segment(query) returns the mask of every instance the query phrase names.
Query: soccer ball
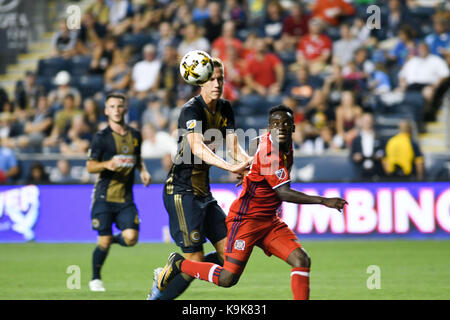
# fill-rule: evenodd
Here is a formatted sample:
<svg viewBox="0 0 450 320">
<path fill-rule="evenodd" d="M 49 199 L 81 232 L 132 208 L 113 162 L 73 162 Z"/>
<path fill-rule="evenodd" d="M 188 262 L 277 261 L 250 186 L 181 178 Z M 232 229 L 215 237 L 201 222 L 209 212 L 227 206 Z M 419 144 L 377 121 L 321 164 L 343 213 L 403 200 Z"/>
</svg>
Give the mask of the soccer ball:
<svg viewBox="0 0 450 320">
<path fill-rule="evenodd" d="M 192 85 L 200 85 L 208 81 L 212 77 L 214 67 L 213 66 L 212 60 L 208 53 L 200 50 L 193 50 L 184 55 L 180 63 L 180 73 L 185 82 Z"/>
</svg>

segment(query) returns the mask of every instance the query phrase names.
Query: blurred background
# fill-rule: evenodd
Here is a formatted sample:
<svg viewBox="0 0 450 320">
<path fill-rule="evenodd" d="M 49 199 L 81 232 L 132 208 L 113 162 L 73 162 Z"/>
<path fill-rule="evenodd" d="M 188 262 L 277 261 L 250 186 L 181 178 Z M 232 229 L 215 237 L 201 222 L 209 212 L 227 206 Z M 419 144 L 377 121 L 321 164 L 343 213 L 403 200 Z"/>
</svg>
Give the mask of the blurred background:
<svg viewBox="0 0 450 320">
<path fill-rule="evenodd" d="M 181 105 L 199 92 L 199 88 L 185 84 L 179 75 L 179 60 L 188 50 L 199 49 L 221 58 L 225 66 L 224 97 L 233 103 L 237 128 L 258 130 L 266 128 L 268 108 L 282 102 L 294 110 L 296 130 L 294 134 L 295 159 L 291 177 L 299 188 L 308 188 L 317 193 L 336 192 L 364 200 L 355 216 L 369 224 L 356 232 L 406 232 L 402 223 L 411 220 L 418 234 L 437 231 L 448 237 L 450 230 L 450 92 L 450 8 L 446 0 L 312 0 L 294 1 L 232 0 L 216 1 L 118 0 L 42 1 L 8 0 L 0 2 L 0 175 L 2 206 L 18 207 L 25 213 L 34 198 L 40 196 L 42 213 L 53 195 L 62 192 L 58 200 L 62 206 L 82 198 L 88 200 L 69 210 L 86 211 L 86 232 L 90 230 L 87 216 L 91 189 L 96 177 L 85 170 L 86 155 L 92 136 L 107 125 L 103 112 L 105 95 L 113 90 L 123 92 L 128 98 L 128 123 L 141 130 L 144 138 L 142 152 L 153 179 L 155 201 L 160 201 L 161 189 L 176 149 L 177 120 Z M 215 186 L 224 208 L 232 201 L 237 191 L 230 185 Z M 237 178 L 219 169 L 211 168 L 211 183 L 232 183 Z M 285 218 L 299 232 L 306 232 L 309 227 L 298 225 L 297 209 L 286 207 Z M 381 225 L 380 211 L 385 203 L 392 204 L 384 208 L 392 225 Z M 241 135 L 241 144 L 248 148 L 254 135 Z M 379 210 L 374 224 L 370 224 L 371 215 L 365 208 Z M 146 239 L 161 239 L 160 230 Z M 0 226 L 0 230 L 11 230 L 6 224 Z M 352 187 L 363 192 L 351 194 Z M 395 204 L 412 203 L 401 208 Z M 70 189 L 54 185 L 71 185 Z M 34 189 L 24 185 L 40 185 Z M 340 230 L 338 220 L 333 226 Z"/>
</svg>

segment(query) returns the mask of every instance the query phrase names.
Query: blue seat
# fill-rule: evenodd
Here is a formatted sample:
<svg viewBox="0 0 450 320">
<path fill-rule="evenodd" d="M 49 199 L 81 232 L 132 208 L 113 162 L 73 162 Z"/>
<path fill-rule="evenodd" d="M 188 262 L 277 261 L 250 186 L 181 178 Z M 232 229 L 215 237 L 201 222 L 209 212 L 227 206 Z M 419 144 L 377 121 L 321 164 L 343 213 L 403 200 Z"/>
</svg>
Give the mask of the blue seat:
<svg viewBox="0 0 450 320">
<path fill-rule="evenodd" d="M 68 69 L 69 73 L 73 76 L 80 76 L 88 74 L 90 67 L 90 65 L 92 58 L 88 56 L 75 56 L 69 60 L 68 63 Z"/>
<path fill-rule="evenodd" d="M 102 75 L 85 75 L 81 76 L 72 78 L 73 82 L 73 86 L 77 87 L 82 95 L 83 99 L 85 98 L 94 96 L 97 92 L 102 92 L 104 88 L 104 80 Z"/>
<path fill-rule="evenodd" d="M 39 60 L 37 74 L 40 76 L 54 77 L 59 71 L 68 69 L 68 61 L 63 58 L 58 57 L 54 58 L 44 59 Z"/>
</svg>

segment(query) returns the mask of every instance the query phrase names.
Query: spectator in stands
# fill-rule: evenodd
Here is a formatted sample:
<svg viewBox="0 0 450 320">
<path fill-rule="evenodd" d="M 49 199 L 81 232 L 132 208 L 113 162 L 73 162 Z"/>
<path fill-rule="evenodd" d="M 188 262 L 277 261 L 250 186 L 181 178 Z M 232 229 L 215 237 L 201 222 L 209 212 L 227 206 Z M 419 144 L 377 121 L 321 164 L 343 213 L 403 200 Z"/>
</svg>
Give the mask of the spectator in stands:
<svg viewBox="0 0 450 320">
<path fill-rule="evenodd" d="M 180 57 L 183 57 L 187 53 L 193 50 L 201 50 L 209 53 L 210 48 L 210 44 L 207 39 L 202 36 L 201 35 L 196 24 L 194 23 L 190 23 L 183 29 L 183 39 L 179 45 L 178 50 Z"/>
<path fill-rule="evenodd" d="M 91 12 L 86 12 L 83 17 L 80 30 L 79 30 L 78 34 L 76 47 L 77 53 L 85 55 L 91 55 L 93 50 L 98 46 L 102 45 L 102 40 L 106 35 L 106 27 L 100 23 L 97 22 L 95 17 Z"/>
<path fill-rule="evenodd" d="M 146 2 L 136 8 L 135 13 L 133 19 L 133 33 L 136 34 L 142 33 L 148 30 L 148 29 L 157 27 L 160 23 L 162 19 L 164 10 L 162 6 L 158 1 L 154 0 L 144 0 Z"/>
<path fill-rule="evenodd" d="M 370 45 L 372 41 L 371 38 L 371 30 L 367 27 L 366 22 L 366 18 L 361 16 L 356 16 L 351 27 L 351 34 L 358 40 L 359 40 L 362 45 L 367 46 L 365 45 Z"/>
<path fill-rule="evenodd" d="M 427 120 L 433 120 L 435 117 L 436 110 L 432 110 L 431 103 L 436 90 L 446 78 L 448 78 L 450 74 L 449 68 L 445 61 L 439 56 L 431 54 L 427 44 L 422 42 L 417 45 L 417 56 L 413 57 L 405 63 L 399 73 L 399 81 L 400 89 L 404 91 L 412 91 L 421 92 L 426 102 L 425 109 L 425 116 Z"/>
<path fill-rule="evenodd" d="M 231 20 L 235 23 L 235 27 L 238 32 L 245 29 L 247 25 L 247 16 L 246 9 L 243 4 L 242 1 L 236 0 L 227 0 L 225 6 L 223 16 L 225 21 Z M 263 6 L 261 6 L 261 11 L 263 8 Z"/>
<path fill-rule="evenodd" d="M 112 63 L 114 57 L 119 50 L 117 46 L 117 41 L 115 37 L 109 35 L 96 46 L 93 52 L 92 57 L 90 68 L 90 73 L 97 74 L 103 74 L 106 70 Z"/>
<path fill-rule="evenodd" d="M 367 48 L 361 47 L 355 51 L 353 60 L 349 62 L 346 66 L 344 66 L 342 71 L 344 78 L 349 81 L 353 81 L 355 85 L 355 89 L 359 91 L 367 90 L 367 80 L 372 73 L 375 69 L 375 65 L 369 58 Z"/>
<path fill-rule="evenodd" d="M 97 21 L 97 22 L 101 24 L 105 27 L 109 24 L 109 14 L 110 16 L 109 10 L 110 10 L 108 5 L 105 0 L 95 0 L 97 1 L 90 3 L 86 9 L 85 8 L 85 13 L 89 13 L 93 15 Z"/>
<path fill-rule="evenodd" d="M 24 80 L 22 82 L 21 80 L 16 83 L 14 95 L 15 95 L 15 100 L 18 107 L 23 110 L 29 110 L 35 108 L 37 99 L 38 96 L 45 93 L 45 89 L 40 85 L 36 83 L 36 74 L 32 71 L 26 71 Z"/>
<path fill-rule="evenodd" d="M 106 29 L 115 36 L 118 36 L 126 32 L 132 24 L 133 10 L 132 4 L 127 0 L 112 0 L 109 4 L 109 23 Z"/>
<path fill-rule="evenodd" d="M 320 91 L 323 84 L 320 78 L 317 77 L 310 74 L 307 66 L 304 65 L 299 67 L 297 71 L 295 80 L 290 82 L 286 89 L 284 93 L 289 96 L 295 99 L 299 107 L 303 110 L 305 110 L 311 107 L 310 103 L 314 96 L 316 96 Z"/>
<path fill-rule="evenodd" d="M 342 96 L 342 92 L 346 90 L 353 90 L 355 85 L 353 81 L 345 79 L 342 73 L 342 66 L 334 64 L 330 67 L 331 73 L 325 77 L 324 83 L 322 87 L 322 92 L 330 108 L 334 109 L 340 104 Z"/>
<path fill-rule="evenodd" d="M 84 117 L 81 113 L 72 117 L 70 128 L 64 136 L 60 143 L 59 148 L 62 154 L 69 156 L 81 155 L 85 155 L 89 147 L 90 142 L 92 135 L 87 125 L 84 120 Z"/>
<path fill-rule="evenodd" d="M 12 183 L 14 178 L 19 174 L 19 168 L 17 159 L 12 149 L 3 146 L 3 140 L 0 136 L 0 184 Z"/>
<path fill-rule="evenodd" d="M 228 46 L 226 50 L 226 58 L 223 62 L 225 70 L 226 70 L 225 75 L 224 92 L 223 94 L 225 99 L 232 101 L 236 101 L 239 97 L 240 91 L 244 84 L 244 77 L 246 68 L 246 64 L 244 60 L 239 57 L 238 49 L 233 46 Z"/>
<path fill-rule="evenodd" d="M 75 178 L 72 173 L 71 166 L 68 160 L 66 159 L 61 159 L 57 161 L 57 165 L 55 169 L 51 171 L 50 178 L 51 183 L 70 184 L 80 182 Z"/>
<path fill-rule="evenodd" d="M 123 51 L 116 51 L 114 55 L 113 63 L 108 66 L 104 75 L 104 90 L 107 92 L 113 91 L 122 93 L 126 93 L 129 87 L 131 80 L 131 69 L 127 63 L 129 56 L 125 50 Z"/>
<path fill-rule="evenodd" d="M 390 178 L 405 179 L 412 178 L 421 181 L 424 179 L 424 158 L 417 143 L 412 140 L 412 127 L 410 122 L 406 120 L 402 120 L 399 124 L 399 133 L 388 140 L 385 150 L 385 156 L 382 160 L 383 168 L 385 172 Z"/>
<path fill-rule="evenodd" d="M 323 126 L 319 131 L 319 135 L 303 142 L 300 150 L 301 154 L 308 155 L 321 155 L 327 152 L 332 151 L 336 151 L 340 150 L 340 146 L 336 142 L 334 138 L 333 129 L 328 126 Z"/>
<path fill-rule="evenodd" d="M 82 111 L 78 110 L 75 104 L 75 97 L 71 94 L 67 94 L 64 100 L 64 104 L 62 110 L 56 113 L 54 120 L 54 125 L 51 132 L 50 136 L 44 139 L 43 146 L 47 149 L 54 147 L 58 147 L 63 138 L 68 131 L 72 122 L 73 117 L 77 115 L 82 115 Z"/>
<path fill-rule="evenodd" d="M 65 19 L 59 23 L 59 29 L 54 34 L 52 39 L 52 43 L 53 55 L 58 57 L 62 57 L 68 59 L 75 55 L 77 53 L 76 48 L 77 36 L 78 34 L 76 30 L 69 30 Z"/>
<path fill-rule="evenodd" d="M 53 82 L 57 85 L 57 88 L 51 91 L 48 96 L 48 102 L 54 111 L 59 111 L 62 107 L 66 96 L 70 94 L 74 100 L 74 104 L 75 108 L 79 108 L 81 101 L 81 95 L 79 91 L 74 87 L 70 86 L 71 75 L 67 71 L 63 70 L 63 71 L 58 72 Z"/>
<path fill-rule="evenodd" d="M 178 42 L 175 36 L 175 33 L 170 23 L 166 21 L 163 21 L 159 26 L 159 31 L 156 37 L 156 41 L 155 41 L 157 48 L 157 58 L 159 59 L 163 59 L 166 50 L 169 46 L 176 47 Z"/>
<path fill-rule="evenodd" d="M 37 110 L 34 116 L 27 121 L 24 125 L 24 134 L 16 138 L 14 142 L 15 147 L 18 147 L 23 149 L 31 147 L 36 152 L 40 152 L 42 145 L 43 141 L 50 133 L 52 128 L 53 122 L 53 113 L 48 103 L 47 95 L 41 95 L 38 99 L 37 106 Z"/>
<path fill-rule="evenodd" d="M 205 30 L 205 37 L 211 44 L 221 35 L 224 22 L 222 17 L 221 4 L 215 1 L 208 4 L 209 10 L 209 17 L 205 20 L 203 25 Z"/>
<path fill-rule="evenodd" d="M 375 70 L 370 74 L 369 78 L 368 87 L 374 95 L 379 95 L 390 92 L 392 88 L 391 83 L 386 66 L 381 62 L 375 63 Z"/>
<path fill-rule="evenodd" d="M 186 26 L 192 23 L 192 18 L 191 11 L 186 3 L 184 3 L 179 5 L 176 9 L 174 17 L 172 19 L 172 26 L 174 30 L 179 31 L 181 36 Z"/>
<path fill-rule="evenodd" d="M 444 58 L 444 53 L 450 51 L 450 36 L 449 23 L 444 13 L 438 13 L 433 16 L 433 26 L 434 32 L 433 32 L 425 37 L 425 41 L 429 47 L 431 54 L 438 55 Z"/>
<path fill-rule="evenodd" d="M 279 1 L 275 0 L 272 0 L 267 3 L 265 15 L 261 31 L 262 31 L 261 37 L 263 37 L 269 47 L 273 45 L 275 41 L 280 39 L 282 35 L 283 31 L 283 26 L 284 14 L 283 9 Z"/>
<path fill-rule="evenodd" d="M 90 133 L 93 135 L 98 131 L 99 131 L 98 127 L 99 123 L 104 122 L 106 122 L 106 117 L 102 117 L 100 113 L 100 110 L 95 100 L 91 98 L 87 98 L 86 100 L 85 98 L 83 105 L 84 121 L 86 124 Z"/>
<path fill-rule="evenodd" d="M 158 78 L 156 82 L 158 94 L 162 99 L 164 104 L 170 106 L 171 108 L 175 106 L 177 97 L 177 92 L 179 81 L 184 81 L 179 78 L 179 59 L 177 50 L 176 46 L 172 45 L 167 46 L 164 53 L 162 58 L 162 62 Z"/>
<path fill-rule="evenodd" d="M 289 14 L 283 18 L 283 23 L 282 30 L 281 43 L 275 41 L 275 48 L 277 52 L 279 46 L 284 47 L 291 48 L 295 49 L 300 38 L 308 33 L 308 22 L 310 18 L 304 11 L 301 3 L 294 2 L 289 9 Z"/>
<path fill-rule="evenodd" d="M 212 50 L 211 52 L 212 56 L 217 57 L 224 61 L 227 60 L 227 50 L 230 46 L 236 49 L 238 56 L 241 56 L 243 48 L 243 44 L 242 41 L 235 37 L 235 27 L 233 21 L 228 21 L 223 24 L 222 35 L 218 38 L 212 43 Z"/>
<path fill-rule="evenodd" d="M 378 181 L 383 174 L 381 159 L 384 157 L 384 147 L 380 139 L 377 138 L 373 124 L 374 122 L 372 113 L 364 113 L 361 117 L 359 124 L 359 130 L 358 134 L 352 142 L 351 145 L 351 159 L 357 168 L 360 178 L 367 180 Z"/>
<path fill-rule="evenodd" d="M 362 108 L 355 103 L 353 92 L 349 91 L 344 91 L 342 94 L 341 104 L 335 109 L 336 125 L 337 135 L 339 135 L 344 142 L 347 147 L 351 145 L 352 140 L 354 139 L 357 134 L 357 130 L 356 126 L 362 114 Z"/>
<path fill-rule="evenodd" d="M 27 184 L 37 184 L 35 185 L 42 184 L 47 184 L 51 181 L 49 181 L 49 176 L 45 170 L 45 169 L 42 163 L 38 161 L 36 161 L 31 164 L 28 175 L 25 182 Z"/>
<path fill-rule="evenodd" d="M 156 131 L 152 124 L 148 123 L 142 126 L 142 132 L 143 140 L 141 148 L 141 153 L 143 157 L 161 157 L 168 153 L 173 155 L 176 153 L 177 145 L 173 137 L 166 132 L 162 131 Z"/>
<path fill-rule="evenodd" d="M 209 18 L 210 14 L 208 4 L 209 3 L 205 0 L 195 0 L 194 2 L 194 6 L 192 10 L 192 21 L 197 24 L 201 25 Z"/>
<path fill-rule="evenodd" d="M 320 19 L 330 26 L 337 26 L 339 23 L 339 19 L 344 16 L 350 16 L 355 14 L 355 10 L 353 6 L 347 1 L 343 0 L 336 0 L 332 1 L 326 0 L 317 0 L 314 5 L 312 9 L 312 17 Z"/>
<path fill-rule="evenodd" d="M 142 100 L 148 97 L 150 93 L 155 93 L 157 86 L 157 82 L 158 74 L 160 70 L 161 64 L 160 60 L 156 59 L 156 47 L 151 44 L 146 44 L 143 49 L 143 53 L 144 59 L 134 65 L 132 72 L 132 80 L 131 89 L 130 93 L 132 97 L 136 97 L 137 99 Z"/>
<path fill-rule="evenodd" d="M 161 165 L 156 171 L 152 172 L 152 181 L 158 183 L 164 183 L 171 168 L 173 163 L 172 160 L 172 154 L 168 153 L 161 157 Z"/>
<path fill-rule="evenodd" d="M 412 16 L 407 6 L 403 4 L 401 0 L 388 0 L 388 9 L 386 13 L 382 15 L 381 24 L 383 27 L 379 29 L 375 30 L 379 40 L 383 40 L 393 38 L 396 36 L 403 23 L 412 21 Z"/>
<path fill-rule="evenodd" d="M 147 104 L 147 109 L 143 112 L 141 124 L 151 124 L 153 128 L 158 131 L 166 129 L 169 119 L 169 115 L 170 111 L 168 107 L 162 104 L 162 102 L 160 98 L 156 96 L 152 96 Z"/>
<path fill-rule="evenodd" d="M 414 53 L 415 46 L 414 35 L 414 30 L 408 25 L 403 25 L 400 29 L 398 35 L 398 41 L 394 48 L 388 52 L 387 56 L 391 63 L 395 63 L 397 66 L 401 67 Z"/>
<path fill-rule="evenodd" d="M 351 34 L 349 25 L 343 22 L 340 26 L 340 36 L 341 38 L 333 43 L 333 48 L 332 50 L 333 54 L 332 59 L 332 63 L 337 64 L 344 66 L 348 64 L 353 58 L 356 50 L 363 44 Z"/>
<path fill-rule="evenodd" d="M 300 38 L 297 49 L 297 62 L 301 65 L 308 65 L 312 74 L 316 74 L 322 71 L 329 59 L 331 54 L 332 44 L 331 39 L 327 35 L 322 33 L 323 25 L 322 21 L 314 18 L 309 20 L 309 33 L 306 35 Z"/>
<path fill-rule="evenodd" d="M 244 94 L 256 93 L 262 97 L 277 95 L 279 95 L 284 81 L 284 68 L 279 58 L 274 54 L 268 52 L 264 39 L 258 38 L 255 44 L 255 52 L 253 56 L 247 60 L 247 66 L 244 79 L 245 81 L 245 86 L 242 90 Z"/>
</svg>

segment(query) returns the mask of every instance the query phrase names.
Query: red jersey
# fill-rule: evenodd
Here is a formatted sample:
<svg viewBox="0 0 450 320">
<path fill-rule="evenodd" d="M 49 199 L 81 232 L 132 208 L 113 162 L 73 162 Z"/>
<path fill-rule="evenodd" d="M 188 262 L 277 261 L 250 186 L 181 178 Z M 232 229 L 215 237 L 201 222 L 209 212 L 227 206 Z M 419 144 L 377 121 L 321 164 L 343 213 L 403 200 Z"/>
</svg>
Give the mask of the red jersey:
<svg viewBox="0 0 450 320">
<path fill-rule="evenodd" d="M 281 60 L 274 54 L 268 53 L 264 55 L 263 60 L 259 60 L 255 55 L 247 61 L 247 65 L 246 74 L 251 75 L 255 82 L 267 88 L 276 82 L 276 76 L 275 67 L 279 64 L 281 64 Z"/>
<path fill-rule="evenodd" d="M 289 154 L 286 154 L 274 148 L 270 134 L 271 133 L 267 133 L 260 138 L 258 149 L 254 157 L 249 174 L 243 179 L 243 189 L 239 197 L 235 200 L 231 206 L 229 215 L 240 215 L 243 217 L 266 217 L 275 215 L 282 202 L 275 191 L 276 188 L 286 183 L 290 182 L 290 172 L 293 162 L 293 152 L 291 143 Z"/>
<path fill-rule="evenodd" d="M 322 55 L 322 53 L 331 51 L 332 44 L 331 40 L 327 35 L 323 34 L 319 35 L 315 38 L 308 34 L 302 37 L 301 38 L 298 45 L 297 50 L 300 51 L 307 60 L 313 60 L 317 58 Z"/>
</svg>

